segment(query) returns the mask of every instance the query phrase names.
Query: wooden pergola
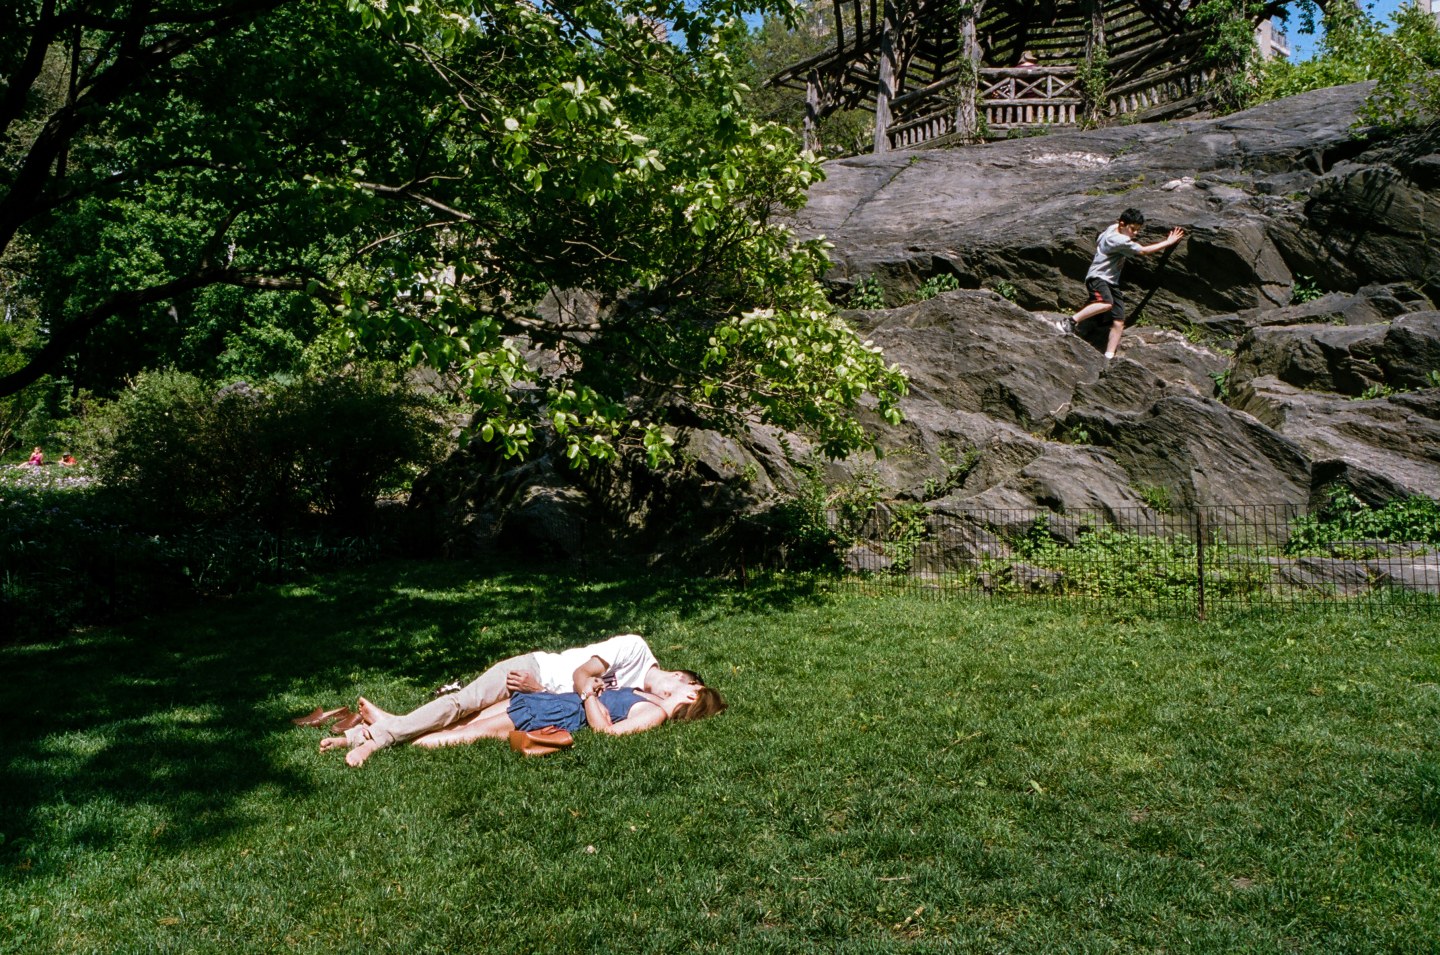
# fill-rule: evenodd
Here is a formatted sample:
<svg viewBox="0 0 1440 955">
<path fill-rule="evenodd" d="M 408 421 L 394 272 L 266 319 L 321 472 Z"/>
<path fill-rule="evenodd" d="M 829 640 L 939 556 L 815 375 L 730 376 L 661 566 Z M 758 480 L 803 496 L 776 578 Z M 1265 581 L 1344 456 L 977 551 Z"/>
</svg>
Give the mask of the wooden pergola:
<svg viewBox="0 0 1440 955">
<path fill-rule="evenodd" d="M 817 121 L 839 108 L 867 108 L 875 114 L 875 152 L 955 140 L 1005 136 L 1010 130 L 1073 125 L 1086 118 L 1097 122 L 1124 117 L 1145 121 L 1183 115 L 1202 106 L 1211 74 L 1200 56 L 1205 37 L 1185 17 L 1195 0 L 1037 0 L 972 0 L 833 0 L 832 48 L 775 74 L 769 83 L 806 92 L 805 145 L 815 147 Z M 1286 2 L 1270 2 L 1255 10 L 1255 23 L 1284 11 Z M 1035 53 L 1037 66 L 1016 65 L 1023 51 Z"/>
</svg>

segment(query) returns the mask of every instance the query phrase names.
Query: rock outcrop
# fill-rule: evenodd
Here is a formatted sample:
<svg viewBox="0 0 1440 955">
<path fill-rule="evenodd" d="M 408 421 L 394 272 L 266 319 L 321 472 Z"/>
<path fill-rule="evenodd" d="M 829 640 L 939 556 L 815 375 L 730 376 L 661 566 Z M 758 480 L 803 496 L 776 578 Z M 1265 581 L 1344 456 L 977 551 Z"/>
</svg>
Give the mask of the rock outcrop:
<svg viewBox="0 0 1440 955">
<path fill-rule="evenodd" d="M 1010 287 L 1018 304 L 1031 309 L 1072 310 L 1079 305 L 1096 233 L 1130 205 L 1146 212 L 1154 239 L 1174 224 L 1187 228 L 1190 238 L 1175 253 L 1147 311 L 1153 322 L 1181 325 L 1232 312 L 1289 305 L 1297 287 L 1349 293 L 1366 285 L 1406 283 L 1433 301 L 1440 293 L 1438 134 L 1374 146 L 1354 123 L 1369 84 L 1362 84 L 1312 92 L 1218 119 L 1062 132 L 974 147 L 853 157 L 831 163 L 796 222 L 803 234 L 825 234 L 835 245 L 833 280 L 840 285 L 875 276 L 898 299 L 934 274 L 954 274 L 965 287 Z M 1150 276 L 1139 266 L 1126 279 L 1131 288 L 1144 289 Z"/>
<path fill-rule="evenodd" d="M 872 423 L 884 455 L 826 464 L 821 474 L 830 485 L 864 486 L 879 499 L 945 516 L 998 508 L 1099 511 L 1118 522 L 1163 498 L 1171 508 L 1307 503 L 1337 482 L 1372 503 L 1410 494 L 1440 494 L 1440 132 L 1376 142 L 1354 124 L 1366 85 L 1318 91 L 1224 118 L 1054 134 L 981 146 L 852 158 L 833 162 L 794 225 L 801 235 L 824 235 L 835 245 L 831 275 L 839 301 L 860 278 L 878 279 L 892 308 L 844 314 L 910 374 L 903 424 Z M 461 456 L 416 495 L 456 547 L 512 538 L 542 549 L 575 552 L 626 541 L 662 557 L 700 552 L 763 550 L 785 536 L 775 523 L 776 502 L 804 491 L 805 440 L 758 429 L 741 436 L 685 434 L 684 468 L 659 476 L 636 466 L 575 475 L 546 455 L 517 467 Z M 1150 242 L 1180 224 L 1189 236 L 1158 270 L 1155 258 L 1133 262 L 1124 277 L 1132 316 L 1149 296 L 1112 362 L 1095 349 L 1106 329 L 1060 330 L 1056 321 L 1079 306 L 1096 233 L 1129 205 L 1147 213 Z M 934 275 L 951 275 L 962 288 L 916 303 L 915 291 Z M 588 537 L 563 535 L 583 515 Z"/>
</svg>

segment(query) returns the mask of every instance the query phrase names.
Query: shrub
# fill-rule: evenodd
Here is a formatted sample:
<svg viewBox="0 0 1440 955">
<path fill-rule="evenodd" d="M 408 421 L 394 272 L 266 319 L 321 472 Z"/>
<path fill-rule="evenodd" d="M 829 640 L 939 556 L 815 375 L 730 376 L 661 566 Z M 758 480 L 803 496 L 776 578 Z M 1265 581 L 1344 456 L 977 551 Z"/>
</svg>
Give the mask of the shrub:
<svg viewBox="0 0 1440 955">
<path fill-rule="evenodd" d="M 1325 14 L 1325 38 L 1318 55 L 1307 62 L 1294 63 L 1274 58 L 1262 66 L 1252 87 L 1251 104 L 1318 89 L 1370 80 L 1378 83 L 1363 108 L 1362 121 L 1384 127 L 1402 127 L 1420 124 L 1440 111 L 1440 30 L 1432 17 L 1411 4 L 1403 4 L 1392 16 L 1394 31 L 1386 33 L 1379 22 L 1352 4 L 1332 4 Z M 1314 32 L 1312 23 L 1305 32 Z"/>
<path fill-rule="evenodd" d="M 835 486 L 827 484 L 824 477 L 824 461 L 817 455 L 812 455 L 808 460 L 797 464 L 798 487 L 795 492 L 772 509 L 769 520 L 784 549 L 787 562 L 794 569 L 838 570 L 845 552 L 863 536 L 862 531 L 872 514 L 879 499 L 879 489 L 872 477 L 861 476 Z"/>
<path fill-rule="evenodd" d="M 860 310 L 877 310 L 885 308 L 884 292 L 876 278 L 872 276 L 867 276 L 859 279 L 851 290 L 847 303 L 849 308 Z"/>
<path fill-rule="evenodd" d="M 372 376 L 307 380 L 280 394 L 283 431 L 292 439 L 287 450 L 295 451 L 295 471 L 303 502 L 348 529 L 366 526 L 378 498 L 385 494 L 407 490 L 418 470 L 435 459 L 439 436 L 433 409 L 412 393 Z"/>
<path fill-rule="evenodd" d="M 959 282 L 954 275 L 946 274 L 941 274 L 932 277 L 920 285 L 916 292 L 916 299 L 923 301 L 935 297 L 945 292 L 957 290 L 960 286 Z"/>
<path fill-rule="evenodd" d="M 884 533 L 883 549 L 892 562 L 890 572 L 898 574 L 909 573 L 920 544 L 930 538 L 924 505 L 917 503 L 903 503 L 893 506 L 890 522 Z"/>
<path fill-rule="evenodd" d="M 1017 302 L 1019 293 L 1016 287 L 1008 281 L 1003 279 L 996 279 L 989 286 L 994 292 L 1012 303 Z"/>
<path fill-rule="evenodd" d="M 348 530 L 364 524 L 381 492 L 402 487 L 414 469 L 431 461 L 438 449 L 436 421 L 424 402 L 374 372 L 255 387 L 241 381 L 217 388 L 187 374 L 171 371 L 143 375 L 119 399 L 98 415 L 93 432 L 95 469 L 107 491 L 116 496 L 142 525 L 163 528 L 189 525 L 252 522 L 274 529 L 296 524 L 312 513 L 323 514 Z"/>
<path fill-rule="evenodd" d="M 1415 496 L 1393 500 L 1377 508 L 1369 506 L 1345 488 L 1331 488 L 1317 512 L 1292 521 L 1286 551 L 1291 556 L 1320 551 L 1330 551 L 1334 544 L 1364 541 L 1379 541 L 1399 543 L 1416 542 L 1440 547 L 1440 502 L 1424 496 Z"/>
<path fill-rule="evenodd" d="M 82 625 L 113 621 L 202 596 L 236 593 L 264 581 L 275 582 L 324 567 L 351 564 L 374 557 L 379 551 L 378 540 L 319 533 L 270 533 L 252 524 L 220 528 L 196 525 L 159 535 L 142 531 L 98 494 L 90 470 L 83 464 L 72 468 L 56 466 L 0 468 L 0 645 L 20 638 L 35 639 Z"/>
<path fill-rule="evenodd" d="M 1040 514 L 1026 530 L 1010 541 L 1015 555 L 1026 562 L 1059 574 L 1058 592 L 1066 595 L 1194 603 L 1197 592 L 1197 552 L 1195 540 L 1183 533 L 1170 536 L 1137 535 L 1103 525 L 1079 529 L 1073 544 L 1056 539 L 1045 516 Z M 1219 536 L 1206 542 L 1206 591 L 1219 598 L 1262 592 L 1270 582 L 1273 570 L 1260 558 L 1248 559 Z M 1003 584 L 996 589 L 1003 592 L 1008 588 Z"/>
<path fill-rule="evenodd" d="M 1203 0 L 1190 6 L 1186 19 L 1201 28 L 1204 36 L 1202 55 L 1206 64 L 1215 69 L 1217 77 L 1212 83 L 1211 95 L 1217 98 L 1222 107 L 1232 109 L 1243 108 L 1252 96 L 1252 72 L 1259 58 L 1254 33 L 1254 17 L 1262 8 L 1252 0 Z"/>
<path fill-rule="evenodd" d="M 1162 486 L 1138 485 L 1134 488 L 1146 505 L 1151 509 L 1159 513 L 1168 514 L 1173 512 L 1173 504 L 1169 489 Z"/>
<path fill-rule="evenodd" d="M 203 463 L 218 454 L 211 444 L 209 409 L 213 396 L 199 379 L 179 372 L 158 372 L 141 375 L 116 401 L 97 412 L 90 422 L 88 457 L 93 461 L 96 474 L 146 524 L 166 514 L 179 521 L 212 515 L 221 508 L 210 487 L 215 472 Z"/>
<path fill-rule="evenodd" d="M 1316 300 L 1325 294 L 1312 277 L 1301 275 L 1296 275 L 1290 304 L 1301 304 Z"/>
</svg>

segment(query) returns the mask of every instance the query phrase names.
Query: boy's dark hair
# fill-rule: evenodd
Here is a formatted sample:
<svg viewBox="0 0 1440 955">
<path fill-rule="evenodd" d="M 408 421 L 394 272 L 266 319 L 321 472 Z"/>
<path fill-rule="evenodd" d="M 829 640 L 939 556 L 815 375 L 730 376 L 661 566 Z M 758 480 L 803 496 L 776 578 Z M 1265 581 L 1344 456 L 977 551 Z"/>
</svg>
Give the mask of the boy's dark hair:
<svg viewBox="0 0 1440 955">
<path fill-rule="evenodd" d="M 1118 221 L 1121 223 L 1133 225 L 1145 225 L 1145 214 L 1137 208 L 1132 207 L 1124 210 L 1121 214 Z"/>
</svg>

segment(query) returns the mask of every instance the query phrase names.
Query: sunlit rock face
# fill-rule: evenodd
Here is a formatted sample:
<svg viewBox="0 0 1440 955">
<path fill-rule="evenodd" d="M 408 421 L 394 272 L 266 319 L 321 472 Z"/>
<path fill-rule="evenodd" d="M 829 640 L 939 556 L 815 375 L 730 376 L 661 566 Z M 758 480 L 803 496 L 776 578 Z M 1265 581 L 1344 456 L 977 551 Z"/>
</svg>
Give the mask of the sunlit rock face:
<svg viewBox="0 0 1440 955">
<path fill-rule="evenodd" d="M 1373 503 L 1409 493 L 1440 497 L 1440 140 L 1440 129 L 1406 139 L 1371 140 L 1354 123 L 1368 85 L 1313 92 L 1223 118 L 1080 131 L 967 147 L 860 157 L 833 162 L 792 225 L 800 236 L 824 235 L 834 246 L 829 280 L 840 302 L 860 279 L 877 279 L 890 308 L 843 314 L 910 374 L 903 424 L 870 423 L 884 454 L 819 465 L 829 485 L 867 486 L 880 500 L 952 515 L 979 508 L 1046 508 L 1058 513 L 1093 509 L 1116 516 L 1143 508 L 1159 487 L 1177 510 L 1209 505 L 1305 504 L 1338 483 Z M 636 464 L 576 473 L 544 450 L 524 464 L 494 460 L 472 447 L 420 483 L 414 505 L 453 551 L 504 546 L 588 558 L 617 550 L 734 566 L 772 551 L 785 534 L 776 508 L 806 486 L 797 466 L 810 450 L 803 438 L 757 427 L 739 434 L 683 433 L 682 467 L 658 474 Z M 1099 231 L 1130 206 L 1146 213 L 1145 244 L 1180 225 L 1189 235 L 1171 254 L 1134 260 L 1123 275 L 1127 303 L 1140 322 L 1126 330 L 1118 357 L 1107 362 L 1101 352 L 1107 328 L 1091 321 L 1074 333 L 1056 326 L 1083 303 L 1083 278 Z M 942 274 L 959 288 L 919 302 L 916 290 Z"/>
</svg>

